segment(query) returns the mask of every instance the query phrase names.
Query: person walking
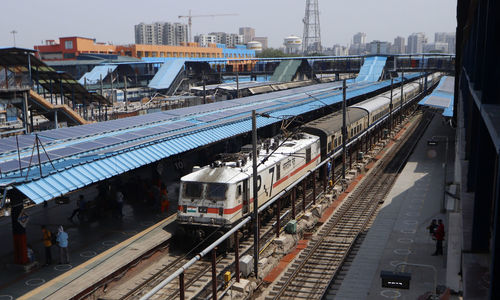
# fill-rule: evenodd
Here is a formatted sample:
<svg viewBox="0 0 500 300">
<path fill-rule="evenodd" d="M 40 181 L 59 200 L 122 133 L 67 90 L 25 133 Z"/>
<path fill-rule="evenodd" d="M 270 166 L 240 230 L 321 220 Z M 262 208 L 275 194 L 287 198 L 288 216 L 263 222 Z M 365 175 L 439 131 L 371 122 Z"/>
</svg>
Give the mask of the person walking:
<svg viewBox="0 0 500 300">
<path fill-rule="evenodd" d="M 46 229 L 46 227 L 47 226 L 43 225 L 41 227 L 43 237 L 42 240 L 44 245 L 45 251 L 45 265 L 47 265 L 51 264 L 52 258 L 51 253 L 52 239 L 52 235 L 50 231 L 51 230 Z"/>
<path fill-rule="evenodd" d="M 434 233 L 434 236 L 436 240 L 436 249 L 434 253 L 431 255 L 435 256 L 439 255 L 443 255 L 443 242 L 445 234 L 444 224 L 443 223 L 441 219 L 438 220 L 438 225 Z"/>
<path fill-rule="evenodd" d="M 60 258 L 59 259 L 59 264 L 69 264 L 68 242 L 68 235 L 64 230 L 62 226 L 59 226 L 58 231 L 57 238 L 56 240 L 59 247 Z"/>
<path fill-rule="evenodd" d="M 67 218 L 71 221 L 73 221 L 73 216 L 78 215 L 79 221 L 83 221 L 85 216 L 85 209 L 86 203 L 83 194 L 81 195 L 79 195 L 79 199 L 77 201 L 77 208 L 73 210 L 73 211 L 70 217 Z"/>
</svg>

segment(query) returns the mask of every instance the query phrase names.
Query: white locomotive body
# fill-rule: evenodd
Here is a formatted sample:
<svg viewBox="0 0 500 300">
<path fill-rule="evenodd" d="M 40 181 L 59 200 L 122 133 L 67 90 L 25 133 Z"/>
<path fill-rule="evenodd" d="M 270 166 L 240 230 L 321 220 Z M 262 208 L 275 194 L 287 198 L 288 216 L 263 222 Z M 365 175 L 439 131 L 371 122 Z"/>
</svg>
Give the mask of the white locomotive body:
<svg viewBox="0 0 500 300">
<path fill-rule="evenodd" d="M 198 226 L 229 227 L 240 219 L 253 211 L 253 191 L 252 162 L 250 154 L 242 152 L 235 155 L 236 161 L 225 162 L 219 161 L 209 166 L 204 167 L 181 178 L 178 213 L 177 220 L 179 224 Z M 320 163 L 320 145 L 319 138 L 310 134 L 300 133 L 285 141 L 280 141 L 276 139 L 270 139 L 271 143 L 264 143 L 263 149 L 258 150 L 258 197 L 259 207 L 281 191 L 308 171 L 315 168 Z"/>
</svg>

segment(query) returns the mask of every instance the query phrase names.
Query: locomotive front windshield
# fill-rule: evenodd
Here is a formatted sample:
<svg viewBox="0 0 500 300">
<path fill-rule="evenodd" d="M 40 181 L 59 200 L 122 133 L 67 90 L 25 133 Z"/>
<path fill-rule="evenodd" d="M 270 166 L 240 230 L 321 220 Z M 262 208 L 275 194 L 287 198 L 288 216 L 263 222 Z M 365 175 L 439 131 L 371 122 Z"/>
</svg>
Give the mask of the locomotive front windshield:
<svg viewBox="0 0 500 300">
<path fill-rule="evenodd" d="M 184 197 L 189 198 L 201 198 L 203 190 L 203 186 L 201 183 L 195 182 L 184 182 L 184 192 L 183 190 Z"/>
<path fill-rule="evenodd" d="M 211 200 L 225 200 L 226 198 L 227 184 L 219 183 L 209 183 L 211 184 L 207 184 L 207 198 Z"/>
</svg>

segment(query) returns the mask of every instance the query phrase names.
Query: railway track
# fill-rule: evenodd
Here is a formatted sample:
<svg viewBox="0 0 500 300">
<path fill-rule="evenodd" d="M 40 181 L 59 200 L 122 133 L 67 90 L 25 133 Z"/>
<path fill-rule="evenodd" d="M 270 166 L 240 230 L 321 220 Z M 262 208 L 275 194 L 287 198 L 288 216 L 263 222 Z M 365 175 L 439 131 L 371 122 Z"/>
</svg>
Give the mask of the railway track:
<svg viewBox="0 0 500 300">
<path fill-rule="evenodd" d="M 298 298 L 313 299 L 319 299 L 323 296 L 362 233 L 365 232 L 380 204 L 388 193 L 398 174 L 419 138 L 423 133 L 430 122 L 429 117 L 420 118 L 418 125 L 411 127 L 405 139 L 398 142 L 382 161 L 380 166 L 348 197 L 330 220 L 321 227 L 319 231 L 291 266 L 277 282 L 273 284 L 266 299 L 294 299 Z"/>
<path fill-rule="evenodd" d="M 110 299 L 137 299 L 144 295 L 154 287 L 170 275 L 174 271 L 187 262 L 191 257 L 184 255 L 178 255 L 171 253 L 167 253 L 162 259 L 163 263 L 155 269 L 155 272 L 150 273 L 133 287 L 121 292 L 119 297 L 109 298 Z M 184 277 L 185 299 L 204 299 L 210 296 L 211 292 L 212 279 L 211 272 L 211 263 L 210 259 L 202 259 L 184 272 Z M 352 233 L 355 226 L 360 231 L 362 226 L 357 225 L 352 220 L 346 222 L 344 227 L 340 231 L 336 232 L 335 237 L 329 239 L 333 246 L 328 246 L 324 249 L 328 254 L 320 254 L 319 256 L 327 257 L 329 255 L 339 262 L 336 264 L 340 266 L 345 257 L 342 253 L 348 253 L 353 242 L 357 239 L 358 235 Z M 217 258 L 217 277 L 218 287 L 223 286 L 223 273 L 234 270 L 235 253 L 227 253 Z M 276 229 L 276 217 L 274 216 L 266 221 L 260 228 L 260 251 L 264 248 L 273 240 Z M 179 299 L 179 279 L 177 278 L 160 290 L 152 299 Z M 306 208 L 313 204 L 313 195 L 316 194 L 316 200 L 323 196 L 323 189 L 321 181 L 316 181 L 316 193 L 313 192 L 312 185 L 306 189 Z M 253 252 L 253 237 L 251 237 L 240 243 L 239 249 L 240 257 L 246 254 Z M 281 209 L 282 214 L 280 218 L 282 228 L 290 218 L 291 220 L 290 206 L 286 206 Z M 368 219 L 370 215 L 373 215 L 373 211 L 359 215 L 358 221 Z M 298 196 L 296 206 L 298 214 L 303 213 L 299 200 Z M 331 280 L 331 275 L 328 280 L 322 280 L 322 286 Z M 357 209 L 361 209 L 362 204 L 353 204 Z M 368 193 L 377 194 L 376 190 L 372 189 Z M 381 186 L 379 190 L 389 189 Z M 345 205 L 340 209 L 345 210 Z M 108 299 L 106 296 L 102 299 Z M 349 213 L 346 209 L 345 213 Z M 308 253 L 307 250 L 303 253 Z M 300 200 L 303 201 L 302 196 Z M 371 197 L 364 197 L 368 199 Z"/>
</svg>

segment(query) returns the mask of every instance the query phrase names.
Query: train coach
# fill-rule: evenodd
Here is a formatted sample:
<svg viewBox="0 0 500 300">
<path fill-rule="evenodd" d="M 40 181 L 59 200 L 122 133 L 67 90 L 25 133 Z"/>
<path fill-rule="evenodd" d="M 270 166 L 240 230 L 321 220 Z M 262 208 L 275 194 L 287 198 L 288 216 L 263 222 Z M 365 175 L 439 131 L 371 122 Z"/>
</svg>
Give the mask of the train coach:
<svg viewBox="0 0 500 300">
<path fill-rule="evenodd" d="M 181 178 L 177 221 L 186 232 L 201 239 L 205 237 L 210 228 L 229 228 L 253 211 L 253 190 L 251 152 L 249 146 L 243 146 L 242 152 L 230 155 L 208 166 L 200 168 Z M 258 177 L 257 181 L 259 206 L 264 204 L 292 183 L 312 169 L 342 145 L 342 132 L 343 114 L 341 110 L 306 124 L 302 127 L 300 132 L 286 139 L 276 138 L 269 139 L 259 145 L 258 154 Z M 347 140 L 354 138 L 372 126 L 389 113 L 390 108 L 390 91 L 346 108 Z M 411 100 L 423 90 L 420 83 L 411 83 L 403 86 L 403 97 L 401 97 L 401 89 L 394 89 L 392 100 L 394 110 L 400 106 L 400 101 L 406 102 Z M 431 84 L 436 83 L 440 76 L 434 74 L 427 76 Z"/>
</svg>

